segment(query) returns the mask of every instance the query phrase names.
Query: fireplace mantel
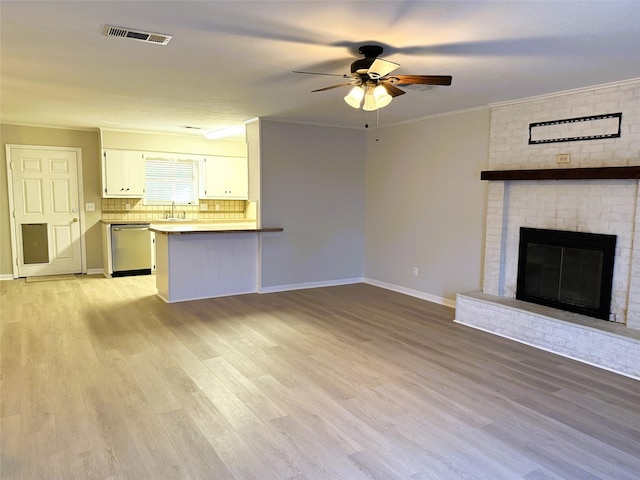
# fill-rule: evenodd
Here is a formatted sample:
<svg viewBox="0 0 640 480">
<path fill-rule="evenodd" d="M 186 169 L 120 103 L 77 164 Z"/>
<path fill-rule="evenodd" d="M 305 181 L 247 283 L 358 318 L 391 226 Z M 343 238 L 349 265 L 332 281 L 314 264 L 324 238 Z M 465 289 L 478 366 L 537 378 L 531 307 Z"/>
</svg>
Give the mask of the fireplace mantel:
<svg viewBox="0 0 640 480">
<path fill-rule="evenodd" d="M 481 171 L 481 180 L 496 180 L 500 181 L 519 180 L 579 180 L 622 179 L 640 179 L 640 166 L 627 166 L 623 167 L 607 167 L 585 168 L 532 169 L 530 170 L 503 170 Z"/>
</svg>

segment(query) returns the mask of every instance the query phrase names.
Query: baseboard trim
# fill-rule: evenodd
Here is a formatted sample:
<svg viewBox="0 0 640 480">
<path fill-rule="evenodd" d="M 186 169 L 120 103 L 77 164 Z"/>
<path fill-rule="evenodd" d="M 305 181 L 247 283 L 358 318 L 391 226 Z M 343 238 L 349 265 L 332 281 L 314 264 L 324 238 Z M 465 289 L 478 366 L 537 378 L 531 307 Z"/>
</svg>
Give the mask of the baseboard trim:
<svg viewBox="0 0 640 480">
<path fill-rule="evenodd" d="M 262 287 L 258 289 L 258 293 L 263 294 L 273 293 L 286 291 L 325 287 L 346 285 L 359 283 L 363 283 L 364 280 L 361 276 L 356 278 L 342 279 L 329 281 L 313 282 L 295 284 L 281 285 L 269 287 Z"/>
<path fill-rule="evenodd" d="M 86 275 L 103 275 L 104 273 L 104 269 L 100 268 L 96 268 L 98 269 L 88 269 L 86 273 Z M 13 275 L 11 274 L 0 274 L 0 281 L 13 280 L 14 280 Z"/>
<path fill-rule="evenodd" d="M 456 302 L 457 301 L 433 295 L 420 291 L 397 285 L 372 279 L 368 278 L 364 278 L 364 283 L 400 293 L 442 305 L 455 309 Z"/>
</svg>

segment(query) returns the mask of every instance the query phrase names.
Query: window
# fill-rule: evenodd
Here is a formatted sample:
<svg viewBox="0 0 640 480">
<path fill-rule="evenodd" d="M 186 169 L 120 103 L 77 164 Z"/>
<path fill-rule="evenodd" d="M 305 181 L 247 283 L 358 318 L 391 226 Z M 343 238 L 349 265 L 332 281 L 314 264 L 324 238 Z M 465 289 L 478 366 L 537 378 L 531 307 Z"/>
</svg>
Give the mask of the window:
<svg viewBox="0 0 640 480">
<path fill-rule="evenodd" d="M 171 159 L 146 159 L 145 164 L 145 194 L 144 203 L 148 205 L 164 205 L 174 203 L 179 204 L 197 204 L 197 169 L 195 160 Z"/>
</svg>

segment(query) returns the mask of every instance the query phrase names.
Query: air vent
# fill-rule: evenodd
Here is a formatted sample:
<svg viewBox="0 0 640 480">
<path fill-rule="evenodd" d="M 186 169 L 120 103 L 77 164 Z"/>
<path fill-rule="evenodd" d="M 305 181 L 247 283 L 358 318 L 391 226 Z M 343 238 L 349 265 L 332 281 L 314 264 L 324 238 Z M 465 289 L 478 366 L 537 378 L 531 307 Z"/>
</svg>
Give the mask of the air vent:
<svg viewBox="0 0 640 480">
<path fill-rule="evenodd" d="M 116 37 L 129 38 L 144 42 L 165 45 L 171 40 L 172 36 L 163 34 L 148 32 L 122 27 L 105 25 L 103 29 L 103 35 L 110 37 Z"/>
</svg>

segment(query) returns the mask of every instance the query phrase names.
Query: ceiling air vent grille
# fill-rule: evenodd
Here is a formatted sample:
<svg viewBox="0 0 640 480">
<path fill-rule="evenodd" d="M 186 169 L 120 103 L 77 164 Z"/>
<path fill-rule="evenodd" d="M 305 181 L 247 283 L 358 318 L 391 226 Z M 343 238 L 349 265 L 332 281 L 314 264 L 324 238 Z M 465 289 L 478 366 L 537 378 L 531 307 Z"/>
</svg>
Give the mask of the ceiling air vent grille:
<svg viewBox="0 0 640 480">
<path fill-rule="evenodd" d="M 163 34 L 148 32 L 122 27 L 105 25 L 103 29 L 103 35 L 110 37 L 130 38 L 135 40 L 162 45 L 166 45 L 171 40 L 172 36 Z"/>
</svg>

